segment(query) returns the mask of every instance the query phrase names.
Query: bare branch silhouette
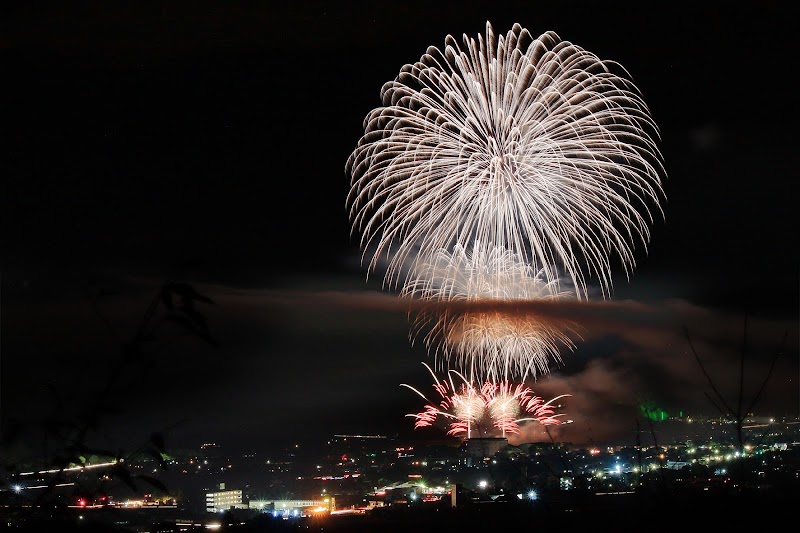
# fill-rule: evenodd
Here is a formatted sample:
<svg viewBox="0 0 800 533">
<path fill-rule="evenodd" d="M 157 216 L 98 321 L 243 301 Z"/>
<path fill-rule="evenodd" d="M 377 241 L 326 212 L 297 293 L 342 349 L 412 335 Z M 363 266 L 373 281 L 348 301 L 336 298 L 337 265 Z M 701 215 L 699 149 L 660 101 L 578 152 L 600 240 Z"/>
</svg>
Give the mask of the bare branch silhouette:
<svg viewBox="0 0 800 533">
<path fill-rule="evenodd" d="M 783 339 L 771 359 L 769 367 L 755 394 L 744 409 L 745 385 L 744 379 L 745 369 L 745 363 L 748 353 L 748 317 L 745 312 L 743 327 L 743 335 L 739 363 L 738 389 L 736 401 L 736 409 L 733 409 L 720 392 L 712 378 L 709 374 L 692 341 L 688 328 L 684 326 L 684 332 L 691 351 L 714 394 L 713 398 L 707 393 L 703 393 L 720 412 L 722 416 L 735 424 L 738 450 L 742 458 L 745 454 L 745 447 L 743 426 L 746 418 L 753 410 L 762 396 L 767 384 L 771 378 L 776 364 L 784 349 L 788 333 L 784 333 Z M 740 460 L 740 473 L 744 482 L 744 462 Z"/>
</svg>

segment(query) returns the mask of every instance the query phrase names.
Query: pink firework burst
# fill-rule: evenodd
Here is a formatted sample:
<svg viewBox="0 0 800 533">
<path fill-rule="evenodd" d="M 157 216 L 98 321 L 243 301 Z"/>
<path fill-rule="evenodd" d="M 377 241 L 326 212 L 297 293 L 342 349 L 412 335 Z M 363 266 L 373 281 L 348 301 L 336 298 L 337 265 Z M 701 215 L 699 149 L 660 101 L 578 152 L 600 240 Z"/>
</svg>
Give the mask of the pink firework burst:
<svg viewBox="0 0 800 533">
<path fill-rule="evenodd" d="M 483 397 L 492 422 L 493 427 L 499 429 L 503 438 L 508 434 L 520 434 L 520 422 L 535 421 L 542 425 L 554 425 L 562 423 L 559 419 L 563 414 L 555 414 L 553 407 L 553 402 L 569 395 L 565 394 L 553 398 L 546 402 L 540 397 L 535 395 L 529 387 L 521 384 L 514 385 L 508 382 L 488 383 L 483 386 Z"/>
<path fill-rule="evenodd" d="M 417 389 L 407 384 L 400 384 L 415 392 L 427 402 L 422 412 L 405 415 L 415 418 L 415 429 L 433 426 L 440 417 L 448 421 L 448 435 L 471 438 L 474 431 L 478 430 L 498 432 L 503 438 L 508 434 L 519 434 L 521 423 L 532 421 L 545 425 L 560 424 L 561 414 L 555 414 L 552 402 L 569 395 L 560 395 L 546 402 L 528 387 L 522 384 L 515 385 L 508 382 L 485 382 L 479 388 L 457 371 L 453 370 L 448 371 L 448 380 L 439 379 L 427 364 L 423 363 L 434 379 L 433 388 L 441 398 L 438 403 L 431 401 Z M 457 384 L 452 376 L 457 376 L 461 381 Z"/>
</svg>

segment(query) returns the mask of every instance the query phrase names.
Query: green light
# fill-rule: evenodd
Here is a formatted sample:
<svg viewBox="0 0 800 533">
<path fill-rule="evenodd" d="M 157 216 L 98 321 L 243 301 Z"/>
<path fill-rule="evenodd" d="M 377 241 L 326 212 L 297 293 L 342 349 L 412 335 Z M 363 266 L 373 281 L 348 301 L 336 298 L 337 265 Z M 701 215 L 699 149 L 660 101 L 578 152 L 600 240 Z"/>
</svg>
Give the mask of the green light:
<svg viewBox="0 0 800 533">
<path fill-rule="evenodd" d="M 656 406 L 654 402 L 650 401 L 645 401 L 640 404 L 639 408 L 642 415 L 646 418 L 650 420 L 657 421 L 663 421 L 667 419 L 669 415 L 665 410 L 660 408 Z"/>
</svg>

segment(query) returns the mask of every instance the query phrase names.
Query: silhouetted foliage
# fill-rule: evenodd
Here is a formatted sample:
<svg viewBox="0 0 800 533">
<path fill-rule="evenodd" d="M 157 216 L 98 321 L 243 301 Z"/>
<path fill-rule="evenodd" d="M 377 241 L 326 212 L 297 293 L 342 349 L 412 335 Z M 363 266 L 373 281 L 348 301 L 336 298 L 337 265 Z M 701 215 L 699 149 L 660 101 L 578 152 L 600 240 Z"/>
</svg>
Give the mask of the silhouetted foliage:
<svg viewBox="0 0 800 533">
<path fill-rule="evenodd" d="M 52 454 L 45 454 L 32 464 L 21 464 L 4 453 L 4 467 L 8 475 L 4 492 L 14 501 L 8 503 L 25 505 L 11 507 L 25 509 L 24 516 L 9 517 L 9 522 L 38 524 L 40 520 L 57 521 L 57 513 L 80 500 L 89 504 L 105 500 L 109 488 L 115 481 L 125 485 L 135 492 L 141 490 L 143 484 L 166 493 L 168 489 L 156 476 L 133 472 L 129 466 L 131 459 L 147 457 L 156 461 L 162 471 L 167 469 L 165 434 L 159 430 L 144 437 L 142 444 L 132 449 L 111 450 L 92 445 L 90 436 L 101 428 L 106 418 L 122 412 L 112 401 L 112 393 L 118 390 L 121 376 L 134 365 L 145 362 L 147 345 L 159 340 L 156 329 L 163 320 L 178 325 L 179 331 L 197 338 L 216 349 L 220 346 L 209 330 L 206 318 L 199 308 L 201 304 L 214 305 L 211 299 L 199 293 L 190 284 L 168 280 L 160 286 L 138 323 L 133 336 L 127 339 L 121 337 L 98 309 L 96 299 L 112 293 L 101 289 L 89 294 L 90 302 L 98 317 L 112 333 L 119 344 L 119 354 L 112 361 L 111 371 L 101 389 L 89 399 L 85 409 L 68 409 L 55 384 L 47 384 L 53 403 L 53 411 L 38 424 L 46 444 L 57 443 Z M 33 471 L 27 474 L 40 477 L 45 485 L 32 496 L 26 491 L 15 490 L 25 469 Z M 4 430 L 2 446 L 10 446 L 20 440 L 25 424 L 17 420 L 10 420 Z M 112 463 L 102 477 L 83 475 L 84 467 L 101 462 Z M 69 492 L 54 490 L 65 485 L 75 487 Z"/>
</svg>

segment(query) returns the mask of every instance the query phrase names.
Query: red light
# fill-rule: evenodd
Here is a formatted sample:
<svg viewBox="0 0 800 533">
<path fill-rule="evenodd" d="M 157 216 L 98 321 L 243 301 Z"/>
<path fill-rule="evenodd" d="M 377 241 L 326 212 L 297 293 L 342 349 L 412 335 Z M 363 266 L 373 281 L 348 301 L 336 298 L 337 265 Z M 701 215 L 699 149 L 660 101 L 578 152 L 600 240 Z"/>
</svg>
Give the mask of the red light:
<svg viewBox="0 0 800 533">
<path fill-rule="evenodd" d="M 78 505 L 81 506 L 85 506 L 87 505 L 87 501 L 85 499 L 81 498 L 79 499 L 78 500 Z"/>
</svg>

